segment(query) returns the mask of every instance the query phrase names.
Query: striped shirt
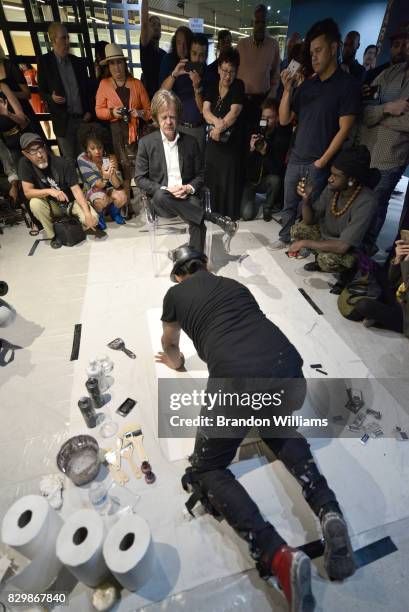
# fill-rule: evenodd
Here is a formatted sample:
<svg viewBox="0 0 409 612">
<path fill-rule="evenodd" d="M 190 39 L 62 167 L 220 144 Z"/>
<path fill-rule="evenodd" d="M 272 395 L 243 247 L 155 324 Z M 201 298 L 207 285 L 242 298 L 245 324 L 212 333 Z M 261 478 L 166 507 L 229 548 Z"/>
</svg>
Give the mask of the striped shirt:
<svg viewBox="0 0 409 612">
<path fill-rule="evenodd" d="M 358 136 L 359 143 L 367 146 L 371 155 L 371 167 L 383 170 L 406 166 L 409 161 L 409 113 L 407 112 L 400 116 L 384 115 L 384 104 L 400 99 L 409 99 L 409 64 L 401 63 L 392 66 L 384 71 L 373 81 L 372 85 L 380 85 L 380 95 L 379 104 L 375 106 L 367 106 L 364 110 Z"/>
</svg>

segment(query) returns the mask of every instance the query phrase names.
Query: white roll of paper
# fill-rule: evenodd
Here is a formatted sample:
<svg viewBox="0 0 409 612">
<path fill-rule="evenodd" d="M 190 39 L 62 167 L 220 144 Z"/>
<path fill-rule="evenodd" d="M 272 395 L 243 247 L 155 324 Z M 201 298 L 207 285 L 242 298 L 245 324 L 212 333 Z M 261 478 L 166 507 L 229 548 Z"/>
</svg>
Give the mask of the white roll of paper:
<svg viewBox="0 0 409 612">
<path fill-rule="evenodd" d="M 112 526 L 104 542 L 103 553 L 107 566 L 121 585 L 130 591 L 138 591 L 152 576 L 154 556 L 153 544 L 149 526 L 144 519 L 136 515 L 125 516 Z"/>
<path fill-rule="evenodd" d="M 76 512 L 68 519 L 62 528 L 57 539 L 56 550 L 58 558 L 79 581 L 90 587 L 95 587 L 101 584 L 110 574 L 103 557 L 103 544 L 105 536 L 104 522 L 101 516 L 93 510 L 85 509 Z"/>
<path fill-rule="evenodd" d="M 56 555 L 56 541 L 63 522 L 57 512 L 52 508 L 44 497 L 35 495 L 28 495 L 18 500 L 10 507 L 3 520 L 1 534 L 2 541 L 29 559 L 31 563 L 9 581 L 9 584 L 20 588 L 26 592 L 41 592 L 46 590 L 55 580 L 61 568 L 61 564 Z"/>
</svg>

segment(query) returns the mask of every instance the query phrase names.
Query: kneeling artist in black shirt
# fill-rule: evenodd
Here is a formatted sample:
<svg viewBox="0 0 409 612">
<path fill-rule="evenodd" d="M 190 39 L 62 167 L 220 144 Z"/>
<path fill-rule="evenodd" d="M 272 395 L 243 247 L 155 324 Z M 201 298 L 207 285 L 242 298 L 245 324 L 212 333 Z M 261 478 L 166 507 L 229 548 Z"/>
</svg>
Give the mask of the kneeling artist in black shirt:
<svg viewBox="0 0 409 612">
<path fill-rule="evenodd" d="M 208 365 L 209 375 L 207 390 L 218 390 L 222 378 L 226 383 L 222 391 L 238 388 L 242 391 L 254 391 L 269 388 L 286 390 L 286 400 L 294 411 L 302 407 L 306 393 L 306 385 L 302 370 L 303 362 L 298 352 L 279 328 L 266 318 L 249 290 L 235 280 L 214 275 L 206 269 L 207 257 L 189 247 L 181 247 L 173 253 L 174 264 L 171 277 L 177 284 L 169 289 L 164 299 L 162 319 L 163 324 L 162 351 L 155 360 L 177 370 L 184 365 L 184 358 L 178 346 L 181 329 L 191 338 L 199 356 Z M 310 560 L 303 552 L 290 548 L 270 523 L 263 518 L 257 506 L 228 468 L 250 427 L 235 430 L 232 438 L 212 436 L 209 428 L 198 427 L 194 451 L 190 459 L 191 465 L 181 481 L 185 489 L 193 492 L 192 503 L 198 500 L 214 515 L 222 515 L 239 535 L 247 540 L 261 576 L 266 577 L 275 575 L 286 596 L 291 612 L 314 610 L 314 598 L 311 591 Z M 259 429 L 260 436 L 301 485 L 304 497 L 320 520 L 325 543 L 324 561 L 328 576 L 335 580 L 341 580 L 353 574 L 356 567 L 345 521 L 335 496 L 315 463 L 306 439 L 292 428 L 290 437 L 274 437 L 274 432 Z M 225 414 L 234 418 L 236 409 L 217 406 Z M 201 413 L 209 414 L 204 406 Z"/>
</svg>

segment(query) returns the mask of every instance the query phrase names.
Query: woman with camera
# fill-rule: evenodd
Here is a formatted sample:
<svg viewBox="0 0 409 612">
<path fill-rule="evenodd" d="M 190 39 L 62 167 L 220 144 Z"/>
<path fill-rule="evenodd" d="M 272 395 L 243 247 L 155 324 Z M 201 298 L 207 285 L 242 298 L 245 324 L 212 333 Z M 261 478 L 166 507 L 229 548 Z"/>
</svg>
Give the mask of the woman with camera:
<svg viewBox="0 0 409 612">
<path fill-rule="evenodd" d="M 107 154 L 108 146 L 106 130 L 99 124 L 93 123 L 84 123 L 80 128 L 78 137 L 84 152 L 80 154 L 77 160 L 79 169 L 83 178 L 86 197 L 99 215 L 99 222 L 98 227 L 102 230 L 106 229 L 105 214 L 109 215 L 118 224 L 126 223 L 119 209 L 127 204 L 127 195 L 123 187 L 123 181 L 118 166 L 116 156 Z"/>
<path fill-rule="evenodd" d="M 235 220 L 240 218 L 240 208 L 243 186 L 243 167 L 242 162 L 244 146 L 244 132 L 241 115 L 245 97 L 244 82 L 236 77 L 241 57 L 236 50 L 228 50 L 221 53 L 218 59 L 218 71 L 220 80 L 208 88 L 204 95 L 203 114 L 209 128 L 206 155 L 205 183 L 210 190 L 212 212 L 216 212 Z"/>
<path fill-rule="evenodd" d="M 108 66 L 109 76 L 101 80 L 96 97 L 96 114 L 99 119 L 109 121 L 111 130 L 114 151 L 122 169 L 124 187 L 128 203 L 130 199 L 130 182 L 133 175 L 136 157 L 138 134 L 138 128 L 141 120 L 148 121 L 151 117 L 149 97 L 141 82 L 130 74 L 122 49 L 117 44 L 107 44 L 105 48 L 105 59 L 99 63 Z"/>
</svg>

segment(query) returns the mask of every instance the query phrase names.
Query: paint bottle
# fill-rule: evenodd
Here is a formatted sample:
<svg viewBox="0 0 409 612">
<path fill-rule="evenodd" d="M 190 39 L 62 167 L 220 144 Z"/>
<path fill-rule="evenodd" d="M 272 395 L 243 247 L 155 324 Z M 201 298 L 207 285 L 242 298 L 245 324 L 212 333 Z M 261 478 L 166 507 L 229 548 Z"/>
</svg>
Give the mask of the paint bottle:
<svg viewBox="0 0 409 612">
<path fill-rule="evenodd" d="M 96 360 L 90 360 L 86 372 L 88 378 L 96 378 L 98 381 L 99 388 L 102 393 L 106 391 L 109 385 L 107 381 L 100 363 Z"/>
<path fill-rule="evenodd" d="M 101 393 L 99 386 L 98 379 L 94 377 L 90 377 L 86 382 L 86 387 L 91 399 L 92 403 L 94 409 L 101 408 L 104 404 L 104 399 Z"/>
<path fill-rule="evenodd" d="M 96 357 L 96 361 L 100 366 L 102 370 L 104 375 L 107 375 L 111 373 L 114 367 L 114 364 L 112 360 L 106 355 L 100 355 Z"/>
<path fill-rule="evenodd" d="M 78 406 L 80 410 L 86 424 L 88 428 L 94 428 L 97 423 L 97 415 L 95 411 L 91 401 L 89 397 L 84 396 L 80 398 L 78 402 Z"/>
</svg>

